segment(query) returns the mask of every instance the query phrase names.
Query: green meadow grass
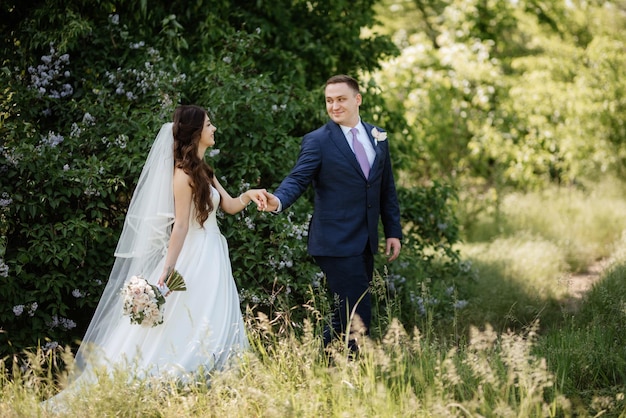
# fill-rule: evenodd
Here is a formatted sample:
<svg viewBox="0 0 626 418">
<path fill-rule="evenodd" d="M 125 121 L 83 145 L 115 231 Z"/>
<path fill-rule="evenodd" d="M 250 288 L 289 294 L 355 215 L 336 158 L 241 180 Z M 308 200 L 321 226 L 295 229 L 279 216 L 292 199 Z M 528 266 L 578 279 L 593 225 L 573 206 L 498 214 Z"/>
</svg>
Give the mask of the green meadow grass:
<svg viewBox="0 0 626 418">
<path fill-rule="evenodd" d="M 622 256 L 624 245 L 598 283 L 586 294 L 580 310 L 574 315 L 569 316 L 562 326 L 549 329 L 536 347 L 536 354 L 547 359 L 550 369 L 554 371 L 561 389 L 579 409 L 595 411 L 598 416 L 604 411 L 612 412 L 609 416 L 626 416 L 626 404 L 624 400 L 626 381 L 626 259 Z"/>
<path fill-rule="evenodd" d="M 236 367 L 210 374 L 208 385 L 205 379 L 185 383 L 160 379 L 136 380 L 129 368 L 120 368 L 111 374 L 102 372 L 98 384 L 81 392 L 60 411 L 50 412 L 39 403 L 64 387 L 63 364 L 71 364 L 71 353 L 61 350 L 46 353 L 34 349 L 25 359 L 16 360 L 12 370 L 0 370 L 0 417 L 480 417 L 626 417 L 625 389 L 626 377 L 626 241 L 621 235 L 626 228 L 626 200 L 622 201 L 617 183 L 610 183 L 589 192 L 556 189 L 549 192 L 505 197 L 497 219 L 483 219 L 460 248 L 462 257 L 472 265 L 474 279 L 457 285 L 469 304 L 442 322 L 455 324 L 460 337 L 453 340 L 437 320 L 425 321 L 423 328 L 405 329 L 396 318 L 399 312 L 391 300 L 383 305 L 393 308 L 377 313 L 375 339 L 358 336 L 363 345 L 359 358 L 350 361 L 342 343 L 338 341 L 325 352 L 320 345 L 321 315 L 315 306 L 308 307 L 309 320 L 295 327 L 288 310 L 272 317 L 247 315 L 247 326 L 252 346 Z M 564 310 L 568 275 L 585 269 L 598 259 L 606 259 L 609 267 L 585 297 L 578 312 Z"/>
<path fill-rule="evenodd" d="M 544 238 L 526 233 L 518 233 L 514 236 L 498 238 L 490 242 L 466 245 L 461 248 L 463 256 L 470 260 L 476 273 L 475 280 L 460 285 L 466 294 L 470 303 L 466 309 L 459 313 L 459 322 L 464 330 L 470 325 L 492 324 L 501 333 L 509 328 L 518 329 L 527 325 L 538 319 L 544 320 L 548 317 L 560 316 L 559 300 L 567 294 L 566 273 L 569 267 L 562 250 L 556 245 Z"/>
<path fill-rule="evenodd" d="M 498 210 L 478 219 L 466 232 L 468 243 L 489 242 L 495 239 L 505 237 L 514 237 L 520 234 L 545 240 L 559 248 L 571 272 L 584 271 L 590 264 L 599 259 L 609 257 L 615 249 L 614 246 L 626 229 L 626 217 L 621 215 L 626 213 L 626 189 L 622 183 L 613 179 L 607 179 L 599 183 L 580 188 L 554 186 L 541 191 L 530 193 L 513 193 L 503 197 Z"/>
</svg>

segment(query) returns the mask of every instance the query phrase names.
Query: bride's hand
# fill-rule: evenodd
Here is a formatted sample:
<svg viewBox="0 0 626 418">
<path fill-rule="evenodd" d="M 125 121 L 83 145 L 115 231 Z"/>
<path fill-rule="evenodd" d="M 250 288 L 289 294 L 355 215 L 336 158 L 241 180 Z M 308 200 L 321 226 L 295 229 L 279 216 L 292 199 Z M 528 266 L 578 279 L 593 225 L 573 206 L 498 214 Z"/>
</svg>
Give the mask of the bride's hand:
<svg viewBox="0 0 626 418">
<path fill-rule="evenodd" d="M 158 283 L 157 281 L 157 285 L 160 289 L 161 288 L 164 286 L 166 278 L 167 278 L 167 271 L 164 271 L 159 278 Z"/>
<path fill-rule="evenodd" d="M 250 200 L 255 202 L 259 211 L 263 211 L 267 208 L 267 204 L 266 189 L 250 189 L 245 193 L 250 199 Z"/>
</svg>

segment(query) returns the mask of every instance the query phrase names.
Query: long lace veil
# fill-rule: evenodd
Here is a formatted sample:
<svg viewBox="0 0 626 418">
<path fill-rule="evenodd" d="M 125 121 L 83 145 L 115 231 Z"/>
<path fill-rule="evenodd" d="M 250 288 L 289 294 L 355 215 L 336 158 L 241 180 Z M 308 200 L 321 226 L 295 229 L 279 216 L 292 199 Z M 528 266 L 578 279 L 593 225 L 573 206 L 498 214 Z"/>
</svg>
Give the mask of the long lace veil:
<svg viewBox="0 0 626 418">
<path fill-rule="evenodd" d="M 172 123 L 166 123 L 161 128 L 151 148 L 129 206 L 120 238 L 115 253 L 115 261 L 104 291 L 76 355 L 76 369 L 72 379 L 78 377 L 93 356 L 98 356 L 98 348 L 107 340 L 119 321 L 129 319 L 122 317 L 122 301 L 120 291 L 125 281 L 131 276 L 141 274 L 153 283 L 156 268 L 165 255 L 174 217 L 173 176 L 174 167 Z"/>
</svg>

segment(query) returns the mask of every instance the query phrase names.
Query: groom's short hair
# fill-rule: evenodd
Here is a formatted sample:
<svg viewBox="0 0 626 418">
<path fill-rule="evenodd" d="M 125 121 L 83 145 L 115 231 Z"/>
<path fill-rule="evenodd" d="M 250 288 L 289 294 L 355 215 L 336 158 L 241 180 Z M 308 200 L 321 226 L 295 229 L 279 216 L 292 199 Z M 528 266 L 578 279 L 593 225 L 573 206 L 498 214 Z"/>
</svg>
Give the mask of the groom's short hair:
<svg viewBox="0 0 626 418">
<path fill-rule="evenodd" d="M 359 94 L 359 85 L 357 81 L 353 78 L 347 75 L 339 74 L 341 75 L 336 75 L 329 78 L 326 82 L 326 86 L 333 84 L 346 83 L 353 91 L 354 89 L 355 94 Z"/>
</svg>

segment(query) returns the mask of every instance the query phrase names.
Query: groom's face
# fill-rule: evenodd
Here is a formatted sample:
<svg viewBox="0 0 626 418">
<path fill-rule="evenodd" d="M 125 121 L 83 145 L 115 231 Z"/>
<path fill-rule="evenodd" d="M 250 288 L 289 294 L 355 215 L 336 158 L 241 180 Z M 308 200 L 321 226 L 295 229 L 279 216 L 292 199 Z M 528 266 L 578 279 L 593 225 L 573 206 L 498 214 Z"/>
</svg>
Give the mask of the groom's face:
<svg viewBox="0 0 626 418">
<path fill-rule="evenodd" d="M 327 112 L 332 120 L 338 124 L 350 127 L 355 127 L 359 120 L 359 109 L 362 99 L 361 95 L 353 90 L 345 83 L 336 83 L 327 85 L 325 89 L 326 105 Z"/>
</svg>

